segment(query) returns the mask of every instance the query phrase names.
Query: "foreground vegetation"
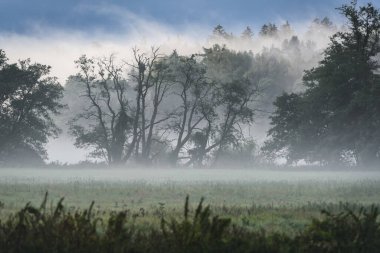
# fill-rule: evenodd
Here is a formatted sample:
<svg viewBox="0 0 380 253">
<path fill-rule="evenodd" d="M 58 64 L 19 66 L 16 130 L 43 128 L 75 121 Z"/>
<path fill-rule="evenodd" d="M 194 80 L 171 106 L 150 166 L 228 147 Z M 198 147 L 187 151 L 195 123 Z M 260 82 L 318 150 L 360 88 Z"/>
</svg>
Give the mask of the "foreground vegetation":
<svg viewBox="0 0 380 253">
<path fill-rule="evenodd" d="M 131 172 L 114 170 L 30 170 L 2 171 L 0 181 L 0 252 L 372 252 L 378 240 L 377 210 L 380 206 L 380 186 L 378 173 L 330 172 L 295 172 L 235 170 L 229 173 L 222 170 L 199 170 L 191 172 L 187 170 L 168 170 Z M 187 200 L 184 210 L 183 203 L 188 194 L 194 200 L 205 198 L 208 207 L 190 205 Z M 41 203 L 41 199 L 48 190 L 50 196 Z M 106 177 L 104 173 L 112 173 L 113 177 Z"/>
<path fill-rule="evenodd" d="M 183 201 L 187 194 L 197 201 L 204 196 L 214 215 L 230 218 L 233 225 L 252 231 L 263 231 L 285 233 L 291 237 L 303 231 L 313 218 L 321 218 L 320 210 L 324 209 L 334 213 L 343 211 L 345 207 L 343 203 L 351 203 L 351 207 L 365 206 L 369 207 L 372 203 L 380 204 L 380 184 L 375 173 L 368 175 L 374 180 L 359 180 L 359 175 L 351 176 L 356 179 L 345 179 L 345 173 L 328 174 L 316 173 L 303 174 L 303 180 L 286 181 L 285 176 L 276 171 L 277 178 L 281 179 L 266 181 L 264 177 L 273 177 L 272 173 L 254 172 L 234 171 L 243 174 L 238 177 L 247 178 L 256 174 L 255 180 L 237 182 L 233 181 L 220 181 L 222 178 L 212 171 L 203 171 L 203 175 L 214 179 L 214 181 L 198 181 L 192 177 L 191 173 L 178 172 L 183 177 L 193 181 L 183 181 L 176 179 L 154 182 L 148 181 L 108 181 L 98 181 L 94 179 L 86 179 L 85 174 L 74 173 L 74 171 L 50 171 L 49 176 L 46 170 L 43 178 L 37 170 L 31 170 L 32 177 L 7 178 L 3 173 L 0 182 L 0 218 L 4 220 L 24 207 L 25 203 L 29 202 L 34 206 L 38 206 L 44 193 L 48 190 L 51 200 L 55 200 L 65 197 L 65 206 L 68 211 L 85 210 L 92 199 L 96 201 L 93 208 L 93 214 L 107 219 L 115 212 L 128 211 L 129 221 L 134 220 L 134 226 L 144 229 L 153 227 L 158 230 L 163 215 L 167 217 L 181 218 Z M 168 177 L 176 175 L 177 171 L 161 172 Z M 132 173 L 116 174 L 120 177 L 129 178 Z M 95 171 L 101 178 L 103 171 Z M 230 172 L 225 178 L 232 180 Z M 296 176 L 289 172 L 288 178 Z M 56 205 L 49 201 L 48 207 Z M 62 179 L 53 179 L 56 174 Z M 28 172 L 20 171 L 21 175 Z M 308 176 L 315 179 L 307 180 Z M 77 178 L 81 174 L 84 178 Z M 66 178 L 69 174 L 72 178 Z"/>
<path fill-rule="evenodd" d="M 203 207 L 203 198 L 194 211 L 190 208 L 188 196 L 186 199 L 183 214 L 180 219 L 169 219 L 163 215 L 158 229 L 153 227 L 142 230 L 129 221 L 130 217 L 127 211 L 112 212 L 109 217 L 105 218 L 94 213 L 94 202 L 85 210 L 69 211 L 63 206 L 63 197 L 54 208 L 47 208 L 47 193 L 40 207 L 36 208 L 28 204 L 19 211 L 5 219 L 0 221 L 0 252 L 376 252 L 380 245 L 380 235 L 379 210 L 376 206 L 356 208 L 345 206 L 343 211 L 336 213 L 322 211 L 323 219 L 315 219 L 301 232 L 295 236 L 277 232 L 267 233 L 263 230 L 258 232 L 253 231 L 231 224 L 231 219 L 212 215 L 210 207 Z"/>
</svg>

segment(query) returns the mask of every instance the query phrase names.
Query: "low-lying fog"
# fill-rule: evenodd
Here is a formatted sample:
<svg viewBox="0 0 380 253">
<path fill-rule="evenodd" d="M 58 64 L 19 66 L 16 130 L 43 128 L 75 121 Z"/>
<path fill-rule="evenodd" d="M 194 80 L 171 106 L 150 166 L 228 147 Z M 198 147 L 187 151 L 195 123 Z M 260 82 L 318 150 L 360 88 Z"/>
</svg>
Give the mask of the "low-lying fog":
<svg viewBox="0 0 380 253">
<path fill-rule="evenodd" d="M 375 181 L 380 180 L 380 171 L 324 171 L 308 170 L 304 171 L 298 170 L 274 170 L 228 169 L 0 169 L 0 183 L 45 183 L 92 182 L 124 183 L 140 182 L 151 183 L 163 183 L 167 182 L 174 183 L 200 183 L 204 182 L 221 183 L 235 183 L 239 182 L 244 183 L 264 181 L 265 182 L 291 182 L 314 181 L 324 182 L 325 181 L 350 182 L 364 181 L 368 180 Z"/>
</svg>

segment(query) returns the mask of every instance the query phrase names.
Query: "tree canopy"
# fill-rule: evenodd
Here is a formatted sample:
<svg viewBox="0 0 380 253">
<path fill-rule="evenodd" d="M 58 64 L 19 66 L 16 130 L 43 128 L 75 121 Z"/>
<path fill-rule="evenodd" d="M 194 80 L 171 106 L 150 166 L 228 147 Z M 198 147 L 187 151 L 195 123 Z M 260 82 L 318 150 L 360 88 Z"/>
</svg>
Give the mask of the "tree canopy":
<svg viewBox="0 0 380 253">
<path fill-rule="evenodd" d="M 380 86 L 379 63 L 374 57 L 380 53 L 380 12 L 371 4 L 359 7 L 354 0 L 351 4 L 345 5 L 337 9 L 347 18 L 347 29 L 334 35 L 329 46 L 324 53 L 324 58 L 318 66 L 306 72 L 303 79 L 306 90 L 301 93 L 284 94 L 275 101 L 276 110 L 271 118 L 273 127 L 269 131 L 270 140 L 263 149 L 270 153 L 282 154 L 291 162 L 302 160 L 313 162 L 317 161 L 323 164 L 343 164 L 347 163 L 365 166 L 379 164 L 380 158 Z"/>
<path fill-rule="evenodd" d="M 49 137 L 56 136 L 59 130 L 53 122 L 52 115 L 57 114 L 62 107 L 60 100 L 62 96 L 63 87 L 58 83 L 56 77 L 49 77 L 50 67 L 42 64 L 32 63 L 29 59 L 10 64 L 7 59 L 4 52 L 0 50 L 0 163 L 10 164 L 31 163 L 41 163 L 45 157 L 46 153 L 44 146 L 47 142 Z"/>
</svg>

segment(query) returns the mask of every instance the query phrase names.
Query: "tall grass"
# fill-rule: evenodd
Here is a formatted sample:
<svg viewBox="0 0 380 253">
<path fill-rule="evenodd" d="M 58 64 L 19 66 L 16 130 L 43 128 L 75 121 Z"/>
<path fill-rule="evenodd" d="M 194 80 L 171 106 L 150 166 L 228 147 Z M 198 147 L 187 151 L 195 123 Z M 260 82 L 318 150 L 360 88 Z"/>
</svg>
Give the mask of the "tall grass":
<svg viewBox="0 0 380 253">
<path fill-rule="evenodd" d="M 260 231 L 255 232 L 233 224 L 229 218 L 213 215 L 210 206 L 204 206 L 203 198 L 195 209 L 191 208 L 188 197 L 186 198 L 182 218 L 167 217 L 162 212 L 160 228 L 150 227 L 142 229 L 135 225 L 127 210 L 111 212 L 108 218 L 94 213 L 94 203 L 84 210 L 73 210 L 65 208 L 62 197 L 55 206 L 49 206 L 47 193 L 42 203 L 38 208 L 28 204 L 19 211 L 0 221 L 0 252 L 26 252 L 30 253 L 37 252 L 135 252 L 252 252 L 355 252 L 371 253 L 377 252 L 380 247 L 380 237 L 379 210 L 375 205 L 367 208 L 361 207 L 345 206 L 344 210 L 337 213 L 323 211 L 321 219 L 315 219 L 301 232 L 295 236 L 290 236 L 284 233 Z"/>
</svg>

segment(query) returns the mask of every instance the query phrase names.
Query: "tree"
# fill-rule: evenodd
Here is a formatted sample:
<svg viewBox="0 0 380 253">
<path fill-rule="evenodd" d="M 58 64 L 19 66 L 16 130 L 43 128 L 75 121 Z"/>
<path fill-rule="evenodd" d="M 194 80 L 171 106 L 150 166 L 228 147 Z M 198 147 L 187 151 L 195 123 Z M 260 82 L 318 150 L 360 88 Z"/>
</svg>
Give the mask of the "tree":
<svg viewBox="0 0 380 253">
<path fill-rule="evenodd" d="M 53 121 L 52 115 L 57 114 L 63 106 L 60 102 L 62 95 L 63 87 L 58 83 L 57 78 L 49 76 L 50 70 L 49 66 L 36 63 L 31 63 L 30 59 L 20 61 L 17 63 L 9 64 L 4 52 L 0 49 L 0 163 L 13 164 L 32 163 L 42 164 L 46 154 L 44 146 L 47 142 L 49 137 L 57 136 L 59 130 Z"/>
<path fill-rule="evenodd" d="M 318 18 L 314 19 L 310 26 L 308 31 L 306 35 L 308 35 L 312 37 L 317 36 L 320 38 L 325 38 L 323 37 L 329 38 L 338 31 L 337 27 L 333 23 L 328 17 L 321 18 L 323 19 Z M 315 39 L 316 38 L 312 39 L 315 40 Z"/>
<path fill-rule="evenodd" d="M 76 62 L 80 71 L 75 77 L 76 83 L 82 87 L 82 96 L 86 98 L 87 108 L 76 116 L 70 123 L 71 133 L 76 139 L 76 146 L 83 148 L 89 147 L 93 149 L 92 156 L 105 159 L 109 165 L 120 165 L 124 164 L 133 157 L 138 162 L 146 164 L 150 162 L 153 142 L 159 140 L 154 138 L 156 125 L 165 122 L 170 116 L 166 115 L 160 115 L 159 107 L 168 92 L 171 85 L 169 65 L 166 58 L 158 55 L 158 49 L 152 49 L 152 55 L 141 54 L 138 49 L 133 49 L 134 57 L 131 63 L 117 64 L 113 56 L 103 59 L 93 59 L 83 56 Z M 131 67 L 126 74 L 126 66 Z"/>
<path fill-rule="evenodd" d="M 210 94 L 213 89 L 213 85 L 210 80 L 206 77 L 206 67 L 203 63 L 197 62 L 195 55 L 189 57 L 185 56 L 179 56 L 176 54 L 171 55 L 174 72 L 174 80 L 175 84 L 174 89 L 174 93 L 179 99 L 179 103 L 176 110 L 173 112 L 174 117 L 169 123 L 168 127 L 175 136 L 175 143 L 172 151 L 170 155 L 170 163 L 174 165 L 179 160 L 179 156 L 186 144 L 190 141 L 193 134 L 206 118 L 206 114 L 202 113 L 202 108 L 206 102 L 210 98 Z"/>
<path fill-rule="evenodd" d="M 7 58 L 4 51 L 0 49 L 0 67 L 4 67 L 2 66 L 6 63 L 7 59 Z"/>
<path fill-rule="evenodd" d="M 297 78 L 291 69 L 291 63 L 286 58 L 281 56 L 282 52 L 280 53 L 278 49 L 271 48 L 264 50 L 259 54 L 253 55 L 253 62 L 251 72 L 256 76 L 260 83 L 261 94 L 255 106 L 265 112 L 265 118 L 267 118 L 270 112 L 274 111 L 273 103 L 277 97 L 281 95 L 284 91 L 288 91 L 293 90 L 293 86 Z"/>
<path fill-rule="evenodd" d="M 321 26 L 325 28 L 331 28 L 333 27 L 333 23 L 328 17 L 324 17 L 321 21 L 319 18 L 314 19 L 313 22 L 314 25 Z"/>
<path fill-rule="evenodd" d="M 242 39 L 247 40 L 252 40 L 252 39 L 254 35 L 253 31 L 252 30 L 248 25 L 244 31 L 243 30 L 242 36 L 241 34 Z"/>
<path fill-rule="evenodd" d="M 286 150 L 286 156 L 290 162 L 305 159 L 309 161 L 318 161 L 324 164 L 334 164 L 354 161 L 355 164 L 363 166 L 378 165 L 380 161 L 380 99 L 380 75 L 376 72 L 379 68 L 379 63 L 373 59 L 380 51 L 380 11 L 370 4 L 358 8 L 356 1 L 352 1 L 350 5 L 344 5 L 338 9 L 348 20 L 348 30 L 336 33 L 331 39 L 331 43 L 325 51 L 324 58 L 317 67 L 306 72 L 304 79 L 306 91 L 300 94 L 285 94 L 277 99 L 276 104 L 277 109 L 272 118 L 272 129 L 268 132 L 271 139 L 264 148 L 268 151 L 275 152 Z"/>
<path fill-rule="evenodd" d="M 132 119 L 128 111 L 128 101 L 126 95 L 128 89 L 128 85 L 123 77 L 122 67 L 116 64 L 112 55 L 107 59 L 94 60 L 83 55 L 76 62 L 79 72 L 75 77 L 76 83 L 82 87 L 82 92 L 81 96 L 85 98 L 87 102 L 87 107 L 84 111 L 79 113 L 70 123 L 71 134 L 76 138 L 75 145 L 81 148 L 85 147 L 94 148 L 91 154 L 93 157 L 104 158 L 109 164 L 120 165 L 125 159 L 125 147 L 132 125 Z"/>
<path fill-rule="evenodd" d="M 271 23 L 267 23 L 269 24 L 264 24 L 261 29 L 260 34 L 261 36 L 268 37 L 274 37 L 278 36 L 278 29 L 276 25 Z"/>
<path fill-rule="evenodd" d="M 196 132 L 193 137 L 194 144 L 194 148 L 190 150 L 191 157 L 187 164 L 196 164 L 201 165 L 205 157 L 211 152 L 213 152 L 214 163 L 218 161 L 224 149 L 236 143 L 244 136 L 241 124 L 248 124 L 252 122 L 255 110 L 252 103 L 255 98 L 260 94 L 260 77 L 249 71 L 252 69 L 252 55 L 246 52 L 242 53 L 229 50 L 224 47 L 216 45 L 210 49 L 205 49 L 205 56 L 204 61 L 207 67 L 208 75 L 215 83 L 215 88 L 211 97 L 212 104 L 204 104 L 201 111 L 206 119 L 206 124 L 201 132 Z"/>
<path fill-rule="evenodd" d="M 281 34 L 288 37 L 293 35 L 294 32 L 289 22 L 287 20 L 286 23 L 282 25 L 280 30 Z"/>
<path fill-rule="evenodd" d="M 219 25 L 216 26 L 213 31 L 213 37 L 216 39 L 229 39 L 233 38 L 232 34 L 228 34 L 225 30 L 224 27 L 219 24 Z"/>
<path fill-rule="evenodd" d="M 137 92 L 136 101 L 136 106 L 134 120 L 132 145 L 135 149 L 135 156 L 137 160 L 146 164 L 150 162 L 151 158 L 150 158 L 153 142 L 158 142 L 162 141 L 153 137 L 154 130 L 159 125 L 171 118 L 170 114 L 159 115 L 159 108 L 170 89 L 173 83 L 170 65 L 170 58 L 158 55 L 159 49 L 152 48 L 151 54 L 139 53 L 139 51 L 134 48 L 134 62 L 129 65 L 133 68 L 130 74 L 135 83 L 135 91 Z M 127 155 L 131 155 L 131 151 L 129 151 Z M 153 103 L 149 105 L 148 100 Z M 150 112 L 150 118 L 148 115 Z"/>
</svg>

